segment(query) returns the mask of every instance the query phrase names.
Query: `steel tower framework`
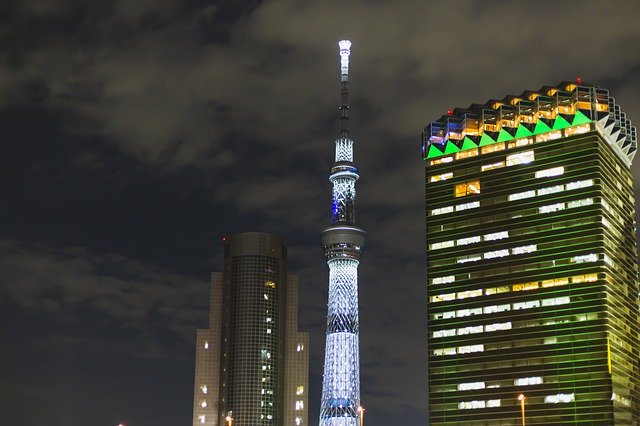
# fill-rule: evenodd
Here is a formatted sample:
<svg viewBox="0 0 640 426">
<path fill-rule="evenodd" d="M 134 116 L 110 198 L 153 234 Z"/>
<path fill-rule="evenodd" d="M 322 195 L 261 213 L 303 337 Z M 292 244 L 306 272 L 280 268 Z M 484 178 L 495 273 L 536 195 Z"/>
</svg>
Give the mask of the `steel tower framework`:
<svg viewBox="0 0 640 426">
<path fill-rule="evenodd" d="M 353 141 L 349 136 L 348 70 L 351 42 L 343 39 L 339 44 L 341 69 L 340 137 L 335 141 L 335 161 L 328 179 L 333 183 L 332 204 L 332 225 L 323 231 L 322 240 L 325 255 L 329 269 L 329 292 L 324 372 L 320 419 L 320 426 L 357 426 L 361 412 L 358 409 L 360 404 L 359 338 L 358 301 L 358 277 L 357 270 L 365 242 L 365 231 L 355 224 L 355 182 L 359 178 L 358 171 L 353 162 Z"/>
</svg>

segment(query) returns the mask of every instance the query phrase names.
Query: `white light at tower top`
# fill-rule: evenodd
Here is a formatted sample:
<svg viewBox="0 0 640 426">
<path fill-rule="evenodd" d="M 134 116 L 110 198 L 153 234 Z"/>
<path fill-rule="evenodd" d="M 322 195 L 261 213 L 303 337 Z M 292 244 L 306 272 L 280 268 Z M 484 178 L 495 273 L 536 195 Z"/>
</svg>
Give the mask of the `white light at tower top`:
<svg viewBox="0 0 640 426">
<path fill-rule="evenodd" d="M 349 59 L 351 43 L 349 40 L 342 40 L 337 44 L 339 44 L 341 61 L 341 71 L 342 75 L 348 75 Z"/>
</svg>

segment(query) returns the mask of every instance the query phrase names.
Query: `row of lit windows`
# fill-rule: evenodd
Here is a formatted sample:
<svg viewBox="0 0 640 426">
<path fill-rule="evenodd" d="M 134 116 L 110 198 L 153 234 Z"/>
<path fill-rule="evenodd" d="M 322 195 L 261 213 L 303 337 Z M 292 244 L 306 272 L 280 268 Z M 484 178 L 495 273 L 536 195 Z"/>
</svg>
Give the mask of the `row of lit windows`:
<svg viewBox="0 0 640 426">
<path fill-rule="evenodd" d="M 501 399 L 493 399 L 491 400 L 484 401 L 482 400 L 477 400 L 461 402 L 457 405 L 459 409 L 471 409 L 486 408 L 501 407 Z"/>
<path fill-rule="evenodd" d="M 471 262 L 476 262 L 482 260 L 492 259 L 504 257 L 511 255 L 518 255 L 531 253 L 537 251 L 537 244 L 530 244 L 530 245 L 515 247 L 510 250 L 508 249 L 503 249 L 495 250 L 483 253 L 482 255 L 478 253 L 458 257 L 455 262 L 458 264 L 463 264 Z M 593 253 L 589 255 L 572 257 L 569 262 L 573 263 L 594 262 L 598 260 L 596 254 Z M 451 263 L 450 259 L 447 259 L 432 263 L 435 266 L 442 266 Z M 447 241 L 444 245 L 436 246 L 438 249 L 452 247 L 454 242 Z M 463 239 L 464 244 L 475 243 L 481 241 L 470 236 L 471 240 Z"/>
<path fill-rule="evenodd" d="M 492 399 L 487 401 L 481 400 L 476 400 L 460 402 L 458 405 L 458 409 L 479 409 L 499 407 L 501 406 L 501 399 Z M 545 396 L 544 403 L 569 403 L 575 401 L 575 393 L 567 394 L 561 394 L 557 394 Z"/>
<path fill-rule="evenodd" d="M 433 314 L 433 320 L 442 319 L 459 318 L 476 315 L 497 313 L 507 311 L 528 309 L 540 307 L 556 306 L 558 305 L 569 304 L 571 300 L 569 296 L 565 296 L 561 297 L 558 297 L 520 302 L 515 302 L 512 304 L 489 305 L 484 307 L 468 308 L 451 311 L 437 313 Z"/>
<path fill-rule="evenodd" d="M 557 278 L 532 282 L 514 284 L 510 286 L 491 287 L 484 290 L 484 294 L 488 296 L 513 291 L 520 291 L 535 290 L 539 288 L 546 288 L 566 285 L 570 283 L 576 284 L 590 282 L 594 282 L 598 279 L 597 274 L 592 274 L 578 275 L 573 277 Z M 434 302 L 446 300 L 463 299 L 469 297 L 475 297 L 483 290 L 477 289 L 443 295 L 433 296 L 431 301 Z M 455 282 L 455 275 L 441 277 L 432 279 L 432 284 L 442 284 Z M 578 256 L 579 260 L 585 258 Z M 439 299 L 433 299 L 434 297 Z"/>
<path fill-rule="evenodd" d="M 491 259 L 509 256 L 510 255 L 517 255 L 531 253 L 537 251 L 537 244 L 528 245 L 512 248 L 511 251 L 508 249 L 503 249 L 486 252 L 481 256 L 478 254 L 474 255 L 470 255 L 459 257 L 456 261 L 456 263 L 461 264 L 465 263 L 478 261 L 484 259 Z"/>
<path fill-rule="evenodd" d="M 456 240 L 453 240 L 435 243 L 431 244 L 429 247 L 430 250 L 436 250 L 449 247 L 466 245 L 483 241 L 493 241 L 502 239 L 510 237 L 508 231 L 501 231 L 488 234 L 486 234 L 482 237 L 478 236 L 467 237 Z"/>
<path fill-rule="evenodd" d="M 557 130 L 535 135 L 535 142 L 542 142 L 554 140 L 561 138 L 563 134 L 562 130 Z M 569 136 L 589 132 L 591 129 L 591 123 L 587 123 L 575 126 L 564 129 L 564 136 Z M 509 141 L 506 146 L 509 149 L 516 148 L 529 145 L 534 143 L 534 138 L 528 137 Z M 481 148 L 481 153 L 486 154 L 506 149 L 504 142 L 485 146 Z M 461 151 L 455 154 L 455 159 L 459 160 L 470 157 L 477 156 L 479 153 L 477 148 L 473 149 Z M 430 166 L 441 164 L 449 163 L 455 160 L 453 156 L 448 156 L 434 159 L 429 162 Z"/>
<path fill-rule="evenodd" d="M 455 206 L 455 209 L 456 212 L 474 208 L 480 207 L 480 201 L 475 201 L 477 202 L 472 202 L 459 204 Z M 454 206 L 447 206 L 440 208 L 434 209 L 431 211 L 431 215 L 437 215 L 450 213 L 454 212 L 454 207 Z"/>
<path fill-rule="evenodd" d="M 456 336 L 486 332 L 490 332 L 504 330 L 508 330 L 512 329 L 512 322 L 507 322 L 491 324 L 483 326 L 481 325 L 464 327 L 455 329 L 439 330 L 432 333 L 433 338 L 439 338 Z"/>
<path fill-rule="evenodd" d="M 594 185 L 594 179 L 587 179 L 585 180 L 577 181 L 556 185 L 535 190 L 533 189 L 511 194 L 507 197 L 508 201 L 516 201 L 537 196 L 542 196 L 555 193 L 589 187 Z M 472 208 L 480 207 L 480 202 L 475 202 L 465 203 L 455 206 L 447 206 L 434 209 L 429 212 L 431 216 L 446 214 L 466 210 Z M 480 193 L 480 180 L 476 180 L 456 185 L 455 190 L 456 197 L 467 195 L 470 193 Z M 609 207 L 606 203 L 605 207 L 609 212 Z"/>
</svg>

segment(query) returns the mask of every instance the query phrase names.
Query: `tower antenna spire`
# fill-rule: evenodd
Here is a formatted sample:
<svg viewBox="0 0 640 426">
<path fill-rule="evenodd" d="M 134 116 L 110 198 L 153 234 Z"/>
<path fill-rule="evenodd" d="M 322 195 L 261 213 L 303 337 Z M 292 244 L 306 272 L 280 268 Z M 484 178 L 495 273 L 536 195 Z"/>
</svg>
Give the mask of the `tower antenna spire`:
<svg viewBox="0 0 640 426">
<path fill-rule="evenodd" d="M 349 61 L 351 42 L 348 40 L 342 40 L 339 42 L 341 69 L 341 92 L 340 115 L 340 138 L 349 138 L 349 119 L 348 115 L 349 105 L 349 101 L 348 97 L 349 93 L 348 89 L 349 77 L 348 73 L 349 71 Z"/>
</svg>

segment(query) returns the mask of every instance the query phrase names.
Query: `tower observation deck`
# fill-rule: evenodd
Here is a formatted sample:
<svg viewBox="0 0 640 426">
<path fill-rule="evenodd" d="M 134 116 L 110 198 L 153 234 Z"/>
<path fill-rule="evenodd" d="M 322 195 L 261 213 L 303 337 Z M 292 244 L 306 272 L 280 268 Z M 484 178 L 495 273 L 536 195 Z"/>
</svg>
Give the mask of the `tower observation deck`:
<svg viewBox="0 0 640 426">
<path fill-rule="evenodd" d="M 343 39 L 339 44 L 341 69 L 340 136 L 335 142 L 335 161 L 328 178 L 333 185 L 332 200 L 332 224 L 322 232 L 322 242 L 329 270 L 329 291 L 324 371 L 320 419 L 319 426 L 358 426 L 360 412 L 359 330 L 358 307 L 358 275 L 357 270 L 365 242 L 365 231 L 355 224 L 355 184 L 359 177 L 358 170 L 353 161 L 353 141 L 349 135 L 348 71 L 351 42 Z"/>
</svg>

